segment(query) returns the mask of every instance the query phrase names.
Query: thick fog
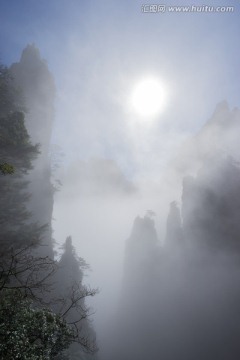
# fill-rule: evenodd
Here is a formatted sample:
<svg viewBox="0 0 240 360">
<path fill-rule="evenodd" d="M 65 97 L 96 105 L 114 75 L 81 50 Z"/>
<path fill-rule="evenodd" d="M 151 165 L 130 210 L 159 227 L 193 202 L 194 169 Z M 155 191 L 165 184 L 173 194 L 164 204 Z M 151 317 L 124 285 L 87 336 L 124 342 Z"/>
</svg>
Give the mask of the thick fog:
<svg viewBox="0 0 240 360">
<path fill-rule="evenodd" d="M 185 359 L 204 360 L 239 359 L 240 351 L 238 338 L 240 330 L 239 306 L 240 294 L 239 276 L 240 272 L 239 218 L 240 214 L 240 183 L 239 154 L 240 106 L 239 64 L 240 4 L 232 0 L 233 12 L 183 12 L 143 13 L 141 1 L 68 1 L 14 2 L 15 10 L 2 0 L 6 18 L 0 15 L 4 31 L 0 38 L 2 60 L 8 64 L 18 62 L 23 48 L 28 44 L 35 44 L 54 78 L 56 95 L 54 107 L 55 115 L 51 138 L 51 150 L 48 154 L 52 168 L 51 181 L 57 190 L 54 196 L 52 228 L 57 258 L 67 236 L 71 235 L 76 251 L 91 266 L 84 279 L 85 283 L 101 291 L 88 302 L 94 310 L 92 317 L 100 351 L 99 360 Z M 137 113 L 132 107 L 131 97 L 136 85 L 147 77 L 157 79 L 163 86 L 165 101 L 160 113 L 148 117 Z M 228 1 L 209 1 L 208 6 L 230 6 Z M 202 5 L 197 1 L 190 3 L 185 0 L 178 4 L 165 1 L 166 5 Z M 38 118 L 35 127 L 31 124 L 37 140 L 41 129 Z"/>
</svg>

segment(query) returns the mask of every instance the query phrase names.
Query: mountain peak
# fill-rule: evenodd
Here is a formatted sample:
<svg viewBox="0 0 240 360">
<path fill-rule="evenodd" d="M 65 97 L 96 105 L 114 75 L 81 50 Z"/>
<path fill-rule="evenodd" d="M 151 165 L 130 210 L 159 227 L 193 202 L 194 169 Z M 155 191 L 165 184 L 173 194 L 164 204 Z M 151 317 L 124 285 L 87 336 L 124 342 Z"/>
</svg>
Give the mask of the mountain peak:
<svg viewBox="0 0 240 360">
<path fill-rule="evenodd" d="M 41 60 L 40 52 L 39 50 L 34 43 L 30 44 L 29 44 L 23 49 L 21 57 L 21 62 L 24 63 L 31 63 L 34 61 L 39 60 L 37 61 Z"/>
</svg>

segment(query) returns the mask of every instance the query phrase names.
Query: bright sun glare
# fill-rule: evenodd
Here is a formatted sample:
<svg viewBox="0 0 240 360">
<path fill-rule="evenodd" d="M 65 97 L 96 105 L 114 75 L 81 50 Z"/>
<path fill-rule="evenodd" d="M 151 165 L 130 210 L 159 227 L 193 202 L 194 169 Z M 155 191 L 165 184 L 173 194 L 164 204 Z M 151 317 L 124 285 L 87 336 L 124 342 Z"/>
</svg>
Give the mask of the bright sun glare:
<svg viewBox="0 0 240 360">
<path fill-rule="evenodd" d="M 147 78 L 137 83 L 133 90 L 131 97 L 131 104 L 134 111 L 139 115 L 145 117 L 150 117 L 158 115 L 163 109 L 165 98 L 165 93 L 163 84 L 157 79 L 153 78 Z"/>
</svg>

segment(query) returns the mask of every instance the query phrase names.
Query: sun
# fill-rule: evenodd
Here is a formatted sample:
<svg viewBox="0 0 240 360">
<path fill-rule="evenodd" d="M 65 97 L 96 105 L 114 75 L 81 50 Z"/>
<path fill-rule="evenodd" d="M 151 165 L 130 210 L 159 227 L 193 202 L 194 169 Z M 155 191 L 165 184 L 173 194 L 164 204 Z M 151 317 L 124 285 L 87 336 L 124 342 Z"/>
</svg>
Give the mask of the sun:
<svg viewBox="0 0 240 360">
<path fill-rule="evenodd" d="M 131 106 L 134 112 L 143 117 L 153 117 L 159 114 L 163 110 L 165 102 L 166 91 L 165 91 L 163 83 L 159 79 L 151 77 L 143 79 L 137 83 L 133 89 L 131 96 Z"/>
</svg>

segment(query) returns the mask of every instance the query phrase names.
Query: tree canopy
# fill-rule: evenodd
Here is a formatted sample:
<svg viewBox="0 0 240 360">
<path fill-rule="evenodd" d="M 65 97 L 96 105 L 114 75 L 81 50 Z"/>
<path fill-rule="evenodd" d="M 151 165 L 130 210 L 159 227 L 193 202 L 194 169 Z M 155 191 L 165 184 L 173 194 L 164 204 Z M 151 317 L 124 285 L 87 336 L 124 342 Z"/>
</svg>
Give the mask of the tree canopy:
<svg viewBox="0 0 240 360">
<path fill-rule="evenodd" d="M 48 360 L 64 358 L 64 351 L 73 343 L 77 343 L 85 352 L 94 353 L 96 349 L 95 342 L 89 340 L 79 323 L 87 320 L 89 313 L 84 301 L 85 297 L 95 295 L 96 291 L 82 286 L 82 279 L 83 273 L 79 266 L 87 265 L 83 259 L 77 257 L 70 242 L 66 245 L 65 254 L 62 259 L 65 263 L 69 256 L 74 260 L 74 271 L 77 275 L 75 281 L 61 295 L 53 285 L 62 264 L 47 256 L 43 257 L 37 255 L 36 249 L 41 246 L 41 239 L 48 224 L 39 224 L 33 221 L 28 205 L 30 199 L 28 173 L 33 167 L 33 161 L 39 153 L 39 144 L 33 145 L 25 125 L 25 119 L 24 108 L 19 90 L 14 87 L 11 75 L 6 67 L 0 65 L 0 201 L 2 205 L 0 209 L 0 346 L 0 359 L 39 360 Z M 70 313 L 76 315 L 70 317 Z"/>
</svg>

